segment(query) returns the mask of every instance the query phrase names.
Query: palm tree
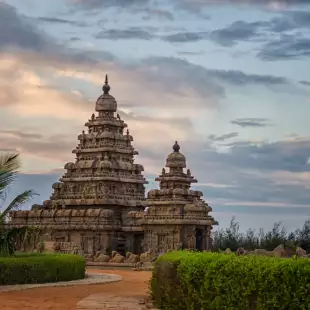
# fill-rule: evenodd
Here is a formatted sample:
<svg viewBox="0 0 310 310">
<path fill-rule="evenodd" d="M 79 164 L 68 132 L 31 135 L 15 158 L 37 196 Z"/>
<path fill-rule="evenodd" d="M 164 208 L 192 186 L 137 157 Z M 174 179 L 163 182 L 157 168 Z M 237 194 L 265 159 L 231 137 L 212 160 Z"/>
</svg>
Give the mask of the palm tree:
<svg viewBox="0 0 310 310">
<path fill-rule="evenodd" d="M 2 152 L 0 155 L 0 256 L 7 255 L 13 255 L 15 248 L 15 241 L 18 235 L 25 231 L 25 228 L 6 228 L 5 224 L 7 221 L 10 212 L 17 209 L 27 202 L 32 199 L 33 196 L 37 194 L 31 190 L 27 190 L 20 194 L 15 197 L 5 208 L 3 204 L 6 199 L 7 190 L 10 185 L 16 180 L 19 170 L 21 166 L 18 153 Z"/>
</svg>

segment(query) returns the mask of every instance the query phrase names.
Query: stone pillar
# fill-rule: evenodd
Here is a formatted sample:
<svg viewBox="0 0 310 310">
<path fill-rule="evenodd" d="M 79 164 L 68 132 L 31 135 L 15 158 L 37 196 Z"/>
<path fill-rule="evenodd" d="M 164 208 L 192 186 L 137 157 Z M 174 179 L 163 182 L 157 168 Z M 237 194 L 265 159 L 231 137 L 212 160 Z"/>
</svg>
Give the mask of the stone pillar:
<svg viewBox="0 0 310 310">
<path fill-rule="evenodd" d="M 102 251 L 103 251 L 105 255 L 106 253 L 106 252 L 109 246 L 109 235 L 107 231 L 103 231 L 101 234 L 101 241 L 100 239 Z"/>
<path fill-rule="evenodd" d="M 126 254 L 128 252 L 132 252 L 133 254 L 134 250 L 134 235 L 131 233 L 127 233 L 125 236 L 126 240 L 125 246 L 125 250 Z"/>
<path fill-rule="evenodd" d="M 110 231 L 109 233 L 108 231 L 108 248 L 107 246 L 108 251 L 111 251 L 109 252 L 116 250 L 117 244 L 117 236 L 115 232 L 114 231 Z"/>
</svg>

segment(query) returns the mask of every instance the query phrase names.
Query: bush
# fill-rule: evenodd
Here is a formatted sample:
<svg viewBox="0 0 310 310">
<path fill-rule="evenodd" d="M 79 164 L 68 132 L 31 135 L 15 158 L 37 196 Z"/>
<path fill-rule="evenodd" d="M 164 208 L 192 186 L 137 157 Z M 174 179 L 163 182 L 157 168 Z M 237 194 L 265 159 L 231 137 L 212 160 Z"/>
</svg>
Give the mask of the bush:
<svg viewBox="0 0 310 310">
<path fill-rule="evenodd" d="M 0 257 L 0 285 L 21 284 L 42 283 L 75 280 L 85 278 L 85 259 L 81 256 L 65 254 L 50 254 L 28 253 L 22 253 L 24 254 L 19 254 L 9 257 Z"/>
<path fill-rule="evenodd" d="M 309 309 L 310 299 L 310 263 L 309 259 L 277 258 L 250 255 L 238 256 L 231 254 L 181 252 L 171 252 L 159 258 L 156 262 L 150 285 L 151 293 L 157 307 L 164 310 L 181 310 L 228 309 L 235 310 L 298 309 Z"/>
</svg>

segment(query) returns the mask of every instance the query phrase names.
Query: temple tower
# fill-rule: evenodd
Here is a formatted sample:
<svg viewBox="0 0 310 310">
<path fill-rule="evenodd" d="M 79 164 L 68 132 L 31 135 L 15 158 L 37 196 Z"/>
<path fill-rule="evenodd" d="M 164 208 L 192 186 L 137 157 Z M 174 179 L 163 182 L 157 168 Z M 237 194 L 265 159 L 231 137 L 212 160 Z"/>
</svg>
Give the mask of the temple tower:
<svg viewBox="0 0 310 310">
<path fill-rule="evenodd" d="M 133 219 L 127 216 L 129 212 L 145 210 L 145 179 L 142 174 L 143 166 L 134 163 L 134 156 L 139 154 L 132 145 L 133 138 L 130 134 L 126 124 L 117 113 L 117 103 L 115 99 L 110 93 L 110 88 L 107 75 L 102 89 L 103 93 L 96 101 L 95 112 L 86 123 L 87 131 L 83 131 L 78 137 L 79 142 L 76 148 L 72 152 L 76 155 L 75 162 L 66 163 L 64 167 L 66 171 L 57 183 L 53 184 L 53 192 L 49 200 L 43 202 L 43 206 L 34 206 L 31 211 L 21 211 L 27 213 L 12 213 L 12 225 L 21 222 L 27 225 L 37 225 L 45 230 L 51 241 L 72 242 L 86 255 L 90 256 L 99 251 L 103 252 L 115 250 L 123 254 L 127 251 L 137 252 L 141 251 L 140 245 L 143 238 L 143 232 L 141 226 L 137 225 Z"/>
<path fill-rule="evenodd" d="M 148 192 L 147 204 L 149 208 L 143 218 L 144 238 L 144 251 L 150 250 L 155 254 L 165 252 L 169 250 L 186 249 L 209 250 L 212 246 L 211 232 L 212 226 L 219 224 L 208 214 L 213 210 L 202 198 L 202 192 L 191 190 L 191 183 L 198 182 L 191 174 L 188 168 L 185 174 L 183 170 L 186 166 L 186 159 L 184 155 L 180 153 L 180 148 L 179 143 L 175 142 L 172 153 L 167 156 L 166 163 L 167 171 L 163 168 L 161 175 L 155 179 L 159 184 L 160 189 L 154 189 Z"/>
</svg>

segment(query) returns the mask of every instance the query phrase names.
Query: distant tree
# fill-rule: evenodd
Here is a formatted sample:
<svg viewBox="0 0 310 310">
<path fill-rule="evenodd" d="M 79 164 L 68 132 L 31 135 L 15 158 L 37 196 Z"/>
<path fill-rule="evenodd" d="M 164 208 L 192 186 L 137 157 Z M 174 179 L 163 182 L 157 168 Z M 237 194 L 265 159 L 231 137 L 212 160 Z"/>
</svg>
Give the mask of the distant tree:
<svg viewBox="0 0 310 310">
<path fill-rule="evenodd" d="M 295 241 L 297 246 L 301 247 L 302 248 L 307 251 L 310 251 L 310 219 L 309 219 L 307 220 L 306 220 L 302 228 L 303 229 L 296 229 L 295 234 L 296 241 L 295 239 Z"/>
<path fill-rule="evenodd" d="M 262 248 L 268 250 L 272 250 L 281 244 L 287 244 L 287 233 L 285 229 L 282 225 L 282 221 L 274 224 L 274 226 L 271 231 L 268 232 L 262 236 L 260 243 L 260 248 Z"/>
<path fill-rule="evenodd" d="M 242 239 L 243 239 L 241 245 L 240 243 L 240 247 L 242 247 L 247 250 L 253 250 L 259 247 L 259 237 L 255 230 L 250 228 L 250 229 L 247 230 L 246 233 Z"/>
<path fill-rule="evenodd" d="M 299 246 L 309 252 L 310 252 L 310 219 L 306 220 L 302 228 L 303 229 L 297 229 L 293 232 L 287 233 L 281 222 L 275 223 L 272 229 L 265 233 L 263 229 L 261 228 L 258 233 L 254 229 L 249 229 L 244 233 L 239 232 L 239 225 L 234 216 L 230 223 L 230 227 L 225 229 L 222 228 L 214 232 L 213 237 L 214 242 L 213 245 L 215 251 L 224 250 L 229 247 L 234 252 L 238 247 L 242 247 L 248 250 L 253 250 L 259 248 L 271 250 L 282 244 L 289 247 L 294 247 Z"/>
<path fill-rule="evenodd" d="M 229 248 L 233 251 L 237 250 L 237 249 L 242 241 L 242 235 L 239 230 L 239 224 L 240 223 L 236 222 L 235 217 L 233 217 L 230 223 L 230 227 L 225 229 L 220 229 L 216 231 L 215 232 L 213 237 L 214 243 L 214 249 L 219 250 L 224 250 L 228 248 Z"/>
<path fill-rule="evenodd" d="M 0 256 L 12 255 L 15 250 L 15 241 L 18 236 L 25 231 L 25 227 L 19 228 L 14 228 L 10 229 L 6 228 L 6 224 L 10 212 L 17 209 L 21 206 L 29 201 L 33 196 L 38 195 L 31 190 L 27 190 L 22 193 L 18 195 L 6 206 L 3 206 L 7 196 L 7 190 L 10 185 L 16 180 L 19 170 L 21 166 L 19 158 L 19 154 L 15 153 L 10 153 L 4 152 L 0 154 Z"/>
</svg>

